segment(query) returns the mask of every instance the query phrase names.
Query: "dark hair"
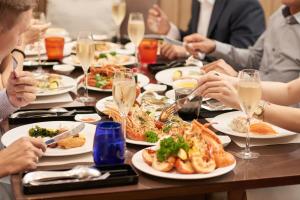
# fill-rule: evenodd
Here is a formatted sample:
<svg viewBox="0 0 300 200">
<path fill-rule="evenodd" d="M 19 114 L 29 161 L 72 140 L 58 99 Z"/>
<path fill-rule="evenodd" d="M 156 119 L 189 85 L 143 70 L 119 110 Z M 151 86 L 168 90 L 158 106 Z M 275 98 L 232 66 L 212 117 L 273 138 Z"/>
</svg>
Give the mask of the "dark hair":
<svg viewBox="0 0 300 200">
<path fill-rule="evenodd" d="M 15 24 L 20 14 L 34 8 L 37 4 L 37 0 L 0 0 L 0 23 L 4 30 L 8 30 L 12 28 Z"/>
</svg>

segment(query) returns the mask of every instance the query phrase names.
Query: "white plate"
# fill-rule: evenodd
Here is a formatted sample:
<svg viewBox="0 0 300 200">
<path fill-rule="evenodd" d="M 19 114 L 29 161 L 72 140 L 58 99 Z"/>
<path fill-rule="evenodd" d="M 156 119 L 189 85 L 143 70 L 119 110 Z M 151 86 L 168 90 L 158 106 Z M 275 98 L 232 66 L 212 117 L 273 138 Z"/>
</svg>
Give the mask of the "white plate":
<svg viewBox="0 0 300 200">
<path fill-rule="evenodd" d="M 147 85 L 150 81 L 150 79 L 146 76 L 142 74 L 138 73 L 137 75 L 138 83 L 139 87 L 143 87 Z M 103 89 L 95 87 L 90 86 L 86 87 L 90 90 L 104 92 L 112 92 L 112 89 Z M 83 74 L 82 76 L 78 77 L 77 81 L 79 81 L 83 78 Z"/>
<path fill-rule="evenodd" d="M 75 89 L 77 84 L 75 80 L 74 79 L 67 76 L 62 75 L 58 75 L 61 76 L 61 81 L 59 87 L 63 88 L 61 90 L 60 88 L 53 90 L 45 90 L 41 92 L 38 92 L 36 96 L 38 97 L 47 96 L 57 95 L 66 93 L 71 91 Z"/>
<path fill-rule="evenodd" d="M 165 96 L 169 98 L 170 99 L 175 100 L 175 90 L 173 89 L 168 91 L 165 93 Z M 203 98 L 202 102 L 212 99 L 210 98 Z"/>
<path fill-rule="evenodd" d="M 74 62 L 74 60 L 73 56 L 74 56 L 76 55 L 73 55 L 63 58 L 62 63 L 75 66 L 76 67 L 81 67 L 81 64 L 79 63 Z M 126 66 L 129 65 L 134 65 L 136 62 L 136 58 L 134 56 L 124 55 L 122 56 L 127 56 L 129 57 L 128 61 L 124 62 L 116 63 L 105 63 L 108 64 L 113 64 Z M 92 66 L 97 67 L 101 67 L 101 65 L 99 64 L 95 64 Z"/>
<path fill-rule="evenodd" d="M 132 164 L 139 170 L 147 174 L 152 175 L 158 177 L 171 179 L 186 180 L 204 179 L 211 178 L 223 175 L 231 171 L 235 168 L 236 164 L 236 163 L 233 164 L 227 167 L 221 168 L 219 168 L 212 172 L 207 174 L 180 174 L 175 171 L 176 170 L 169 172 L 163 172 L 153 169 L 152 167 L 145 163 L 142 157 L 142 151 L 144 150 L 139 150 L 132 158 Z"/>
<path fill-rule="evenodd" d="M 20 138 L 25 136 L 29 137 L 29 132 L 28 134 L 29 129 L 37 125 L 44 128 L 58 128 L 60 124 L 64 127 L 66 127 L 71 128 L 77 124 L 77 126 L 79 122 L 65 121 L 52 121 L 50 122 L 42 122 L 24 125 L 16 128 L 12 129 L 4 134 L 1 139 L 1 143 L 2 142 L 4 146 L 8 146 L 16 140 Z M 96 126 L 91 124 L 85 124 L 85 128 L 80 133 L 85 134 L 86 140 L 85 144 L 83 146 L 75 148 L 68 149 L 52 148 L 47 148 L 46 152 L 45 152 L 44 156 L 68 156 L 81 154 L 89 152 L 91 152 L 93 147 L 93 143 Z"/>
<path fill-rule="evenodd" d="M 240 133 L 232 130 L 229 126 L 229 125 L 233 119 L 239 116 L 244 116 L 246 115 L 239 111 L 233 111 L 235 112 L 230 112 L 222 114 L 217 116 L 212 120 L 212 127 L 219 131 L 225 133 L 229 135 L 240 137 L 246 137 L 246 134 L 244 133 Z M 297 133 L 286 130 L 281 128 L 274 125 L 271 125 L 272 127 L 278 134 L 270 135 L 263 135 L 255 134 L 251 133 L 249 134 L 250 138 L 263 139 L 278 138 L 285 137 L 297 134 Z"/>
<path fill-rule="evenodd" d="M 159 72 L 155 75 L 155 79 L 160 83 L 166 84 L 167 85 L 172 86 L 173 82 L 172 76 L 174 71 L 179 70 L 181 70 L 183 72 L 183 76 L 185 76 L 191 71 L 199 71 L 200 73 L 200 69 L 199 67 L 195 67 L 187 66 L 185 67 L 172 68 L 164 70 L 163 70 Z"/>
</svg>

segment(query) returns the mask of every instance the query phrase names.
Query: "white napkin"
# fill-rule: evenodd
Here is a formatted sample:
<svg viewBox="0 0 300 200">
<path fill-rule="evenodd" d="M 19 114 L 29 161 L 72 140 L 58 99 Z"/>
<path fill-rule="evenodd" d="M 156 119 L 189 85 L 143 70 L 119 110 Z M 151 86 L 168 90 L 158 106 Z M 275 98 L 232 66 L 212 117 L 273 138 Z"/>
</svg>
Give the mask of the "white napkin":
<svg viewBox="0 0 300 200">
<path fill-rule="evenodd" d="M 73 100 L 70 94 L 69 93 L 65 93 L 63 94 L 48 96 L 43 96 L 37 97 L 37 98 L 33 103 L 32 101 L 31 105 L 44 104 L 59 103 L 63 103 L 72 102 Z"/>
<path fill-rule="evenodd" d="M 295 134 L 297 135 L 294 135 L 286 137 L 269 139 L 250 139 L 250 146 L 263 146 L 281 144 L 298 143 L 300 143 L 300 134 Z M 240 147 L 244 148 L 245 146 L 245 138 L 237 137 L 230 136 L 233 142 L 237 144 Z"/>
<path fill-rule="evenodd" d="M 69 164 L 74 163 L 93 163 L 93 157 L 92 153 L 85 153 L 87 154 L 83 154 L 71 156 L 50 157 L 45 157 L 41 158 L 40 162 L 38 164 L 39 167 L 44 166 L 53 166 Z"/>
</svg>

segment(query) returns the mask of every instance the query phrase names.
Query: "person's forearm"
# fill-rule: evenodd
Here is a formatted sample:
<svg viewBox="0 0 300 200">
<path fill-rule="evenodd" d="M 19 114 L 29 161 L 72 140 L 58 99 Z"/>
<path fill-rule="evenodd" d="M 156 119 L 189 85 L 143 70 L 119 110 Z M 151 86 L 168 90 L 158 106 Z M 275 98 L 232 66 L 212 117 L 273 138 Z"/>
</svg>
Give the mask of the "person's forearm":
<svg viewBox="0 0 300 200">
<path fill-rule="evenodd" d="M 8 170 L 7 163 L 6 165 L 4 160 L 7 159 L 2 156 L 4 150 L 5 152 L 5 149 L 4 149 L 0 151 L 0 178 L 3 177 L 10 175 L 9 168 Z"/>
<path fill-rule="evenodd" d="M 264 121 L 265 121 L 283 128 L 292 131 L 296 132 L 300 132 L 300 120 L 297 119 L 300 119 L 300 109 L 291 107 L 275 105 L 276 104 L 269 104 L 265 106 L 264 115 Z"/>
</svg>

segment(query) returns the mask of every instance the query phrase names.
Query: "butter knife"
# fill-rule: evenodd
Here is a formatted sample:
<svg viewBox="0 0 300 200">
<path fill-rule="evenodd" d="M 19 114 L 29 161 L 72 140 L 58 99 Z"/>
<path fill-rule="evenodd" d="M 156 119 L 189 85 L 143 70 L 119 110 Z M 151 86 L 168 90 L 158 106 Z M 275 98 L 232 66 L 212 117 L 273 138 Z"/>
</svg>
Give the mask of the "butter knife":
<svg viewBox="0 0 300 200">
<path fill-rule="evenodd" d="M 46 145 L 50 145 L 54 143 L 58 143 L 57 142 L 70 136 L 73 136 L 77 134 L 84 129 L 85 125 L 84 123 L 80 123 L 80 124 L 76 126 L 70 130 L 64 132 L 51 138 L 45 142 Z"/>
</svg>

